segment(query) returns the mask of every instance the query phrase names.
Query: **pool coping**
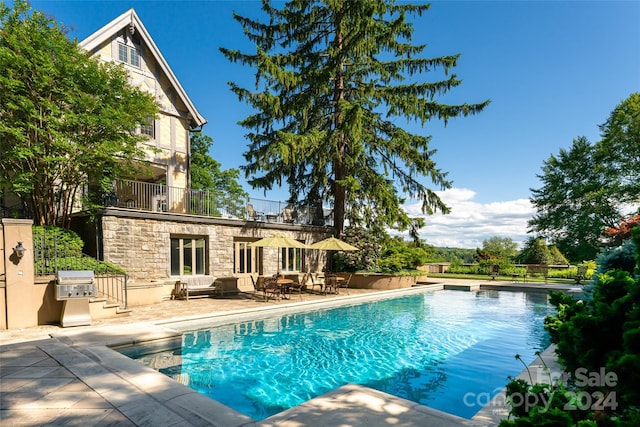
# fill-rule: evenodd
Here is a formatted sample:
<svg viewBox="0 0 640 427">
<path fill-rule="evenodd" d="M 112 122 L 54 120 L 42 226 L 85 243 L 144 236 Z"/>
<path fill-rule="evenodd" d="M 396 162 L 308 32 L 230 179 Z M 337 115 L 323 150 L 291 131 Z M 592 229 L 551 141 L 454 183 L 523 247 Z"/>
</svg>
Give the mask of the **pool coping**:
<svg viewBox="0 0 640 427">
<path fill-rule="evenodd" d="M 51 335 L 53 340 L 46 340 L 38 346 L 92 388 L 137 425 L 187 425 L 240 426 L 251 425 L 278 426 L 324 425 L 328 414 L 342 419 L 375 420 L 395 425 L 415 425 L 412 420 L 420 419 L 422 423 L 435 426 L 494 426 L 507 415 L 489 404 L 470 420 L 450 414 L 366 387 L 349 384 L 290 409 L 258 422 L 216 401 L 198 393 L 184 385 L 115 351 L 112 347 L 175 338 L 181 335 L 182 331 L 200 323 L 230 323 L 249 318 L 277 316 L 286 313 L 320 309 L 406 295 L 448 289 L 447 284 L 439 283 L 406 289 L 386 291 L 350 297 L 335 297 L 330 300 L 292 303 L 280 307 L 276 305 L 259 308 L 238 310 L 203 316 L 189 316 L 148 323 L 138 323 L 78 331 L 65 331 Z M 547 287 L 536 286 L 531 290 L 518 284 L 518 291 L 549 291 Z M 170 326 L 181 325 L 178 331 Z"/>
</svg>

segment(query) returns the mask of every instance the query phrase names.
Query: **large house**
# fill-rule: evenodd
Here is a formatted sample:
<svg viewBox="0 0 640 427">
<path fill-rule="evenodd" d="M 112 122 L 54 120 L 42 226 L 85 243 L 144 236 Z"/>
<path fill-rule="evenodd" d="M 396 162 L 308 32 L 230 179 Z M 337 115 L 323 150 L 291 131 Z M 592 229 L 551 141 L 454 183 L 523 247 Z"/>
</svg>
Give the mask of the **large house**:
<svg viewBox="0 0 640 427">
<path fill-rule="evenodd" d="M 149 118 L 148 125 L 139 130 L 149 138 L 145 145 L 158 151 L 148 150 L 148 159 L 151 163 L 154 174 L 152 182 L 162 182 L 169 186 L 189 188 L 189 131 L 200 130 L 207 122 L 195 107 L 150 36 L 134 10 L 130 9 L 82 41 L 79 46 L 104 61 L 112 61 L 123 64 L 130 76 L 131 84 L 152 94 L 155 98 L 160 110 L 158 118 Z"/>
<path fill-rule="evenodd" d="M 249 244 L 264 237 L 278 234 L 309 244 L 329 236 L 332 230 L 326 221 L 327 213 L 319 201 L 308 206 L 252 198 L 240 201 L 218 194 L 190 189 L 190 134 L 201 130 L 207 122 L 194 105 L 135 12 L 132 8 L 110 22 L 80 43 L 81 47 L 99 59 L 123 64 L 130 76 L 130 83 L 152 94 L 159 105 L 159 114 L 137 131 L 148 137 L 142 144 L 151 173 L 114 181 L 112 192 L 103 196 L 103 207 L 96 213 L 86 213 L 79 198 L 71 226 L 83 239 L 85 253 L 121 267 L 127 274 L 97 274 L 98 298 L 92 298 L 90 311 L 93 318 L 111 317 L 126 312 L 123 308 L 155 303 L 171 297 L 176 283 L 210 284 L 215 281 L 231 288 L 250 289 L 253 276 L 280 273 L 307 278 L 301 273 L 319 271 L 325 263 L 326 252 L 292 247 L 286 248 L 254 247 Z M 53 258 L 42 257 L 33 238 L 32 223 L 29 219 L 13 219 L 29 213 L 19 211 L 10 203 L 15 196 L 2 191 L 0 198 L 0 329 L 12 329 L 56 322 L 65 311 L 57 293 L 56 281 L 50 276 L 38 274 L 35 267 L 49 264 Z"/>
<path fill-rule="evenodd" d="M 189 182 L 190 132 L 200 130 L 208 122 L 197 110 L 134 10 L 130 9 L 81 42 L 80 46 L 102 60 L 122 63 L 129 72 L 131 84 L 153 94 L 159 106 L 159 115 L 139 131 L 147 135 L 147 159 L 153 167 L 153 175 L 117 182 L 96 222 L 81 213 L 75 216 L 73 226 L 85 240 L 87 253 L 124 268 L 129 276 L 129 305 L 145 304 L 169 297 L 175 280 L 185 276 L 235 277 L 240 285 L 249 283 L 251 274 L 272 274 L 277 271 L 293 274 L 303 271 L 315 271 L 321 268 L 324 254 L 302 249 L 252 248 L 248 244 L 263 237 L 275 234 L 281 234 L 309 244 L 330 234 L 330 229 L 324 226 L 324 214 L 321 207 L 314 209 L 321 214 L 311 215 L 314 210 L 258 199 L 250 199 L 242 206 L 233 206 L 212 198 L 205 192 L 191 191 Z"/>
<path fill-rule="evenodd" d="M 160 108 L 160 114 L 140 131 L 149 136 L 146 145 L 157 150 L 148 150 L 148 159 L 153 167 L 153 177 L 116 183 L 112 200 L 94 224 L 80 214 L 74 225 L 88 244 L 88 248 L 95 256 L 125 268 L 131 279 L 129 286 L 130 292 L 138 287 L 144 290 L 145 300 L 167 297 L 176 278 L 191 275 L 206 275 L 216 277 L 236 277 L 241 282 L 249 282 L 249 274 L 270 274 L 278 271 L 293 273 L 318 268 L 323 254 L 314 254 L 303 249 L 284 249 L 254 248 L 247 245 L 251 242 L 276 233 L 283 234 L 303 242 L 310 243 L 326 236 L 329 230 L 316 220 L 317 226 L 307 225 L 318 218 L 309 215 L 309 210 L 298 209 L 298 218 L 291 214 L 297 210 L 283 203 L 254 200 L 248 200 L 246 206 L 226 206 L 218 200 L 211 200 L 206 193 L 189 190 L 190 132 L 200 130 L 207 122 L 197 110 L 134 10 L 130 9 L 81 42 L 80 46 L 103 60 L 123 63 L 130 74 L 132 84 L 153 94 Z M 130 299 L 129 304 L 136 304 L 136 298 Z"/>
</svg>

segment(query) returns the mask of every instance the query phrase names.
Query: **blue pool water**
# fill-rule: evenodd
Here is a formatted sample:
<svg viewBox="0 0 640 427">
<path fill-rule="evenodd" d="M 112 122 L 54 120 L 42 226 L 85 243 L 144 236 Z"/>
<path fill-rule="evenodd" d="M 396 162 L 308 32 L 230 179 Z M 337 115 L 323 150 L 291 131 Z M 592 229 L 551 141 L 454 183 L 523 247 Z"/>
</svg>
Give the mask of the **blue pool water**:
<svg viewBox="0 0 640 427">
<path fill-rule="evenodd" d="M 477 292 L 439 291 L 357 305 L 289 315 L 185 332 L 181 347 L 152 353 L 130 348 L 124 353 L 188 385 L 194 389 L 259 421 L 348 383 L 360 384 L 467 418 L 471 417 L 508 382 L 507 376 L 518 374 L 524 367 L 514 356 L 518 353 L 527 364 L 534 360 L 536 351 L 541 351 L 550 344 L 542 319 L 553 311 L 545 294 L 486 291 Z"/>
</svg>

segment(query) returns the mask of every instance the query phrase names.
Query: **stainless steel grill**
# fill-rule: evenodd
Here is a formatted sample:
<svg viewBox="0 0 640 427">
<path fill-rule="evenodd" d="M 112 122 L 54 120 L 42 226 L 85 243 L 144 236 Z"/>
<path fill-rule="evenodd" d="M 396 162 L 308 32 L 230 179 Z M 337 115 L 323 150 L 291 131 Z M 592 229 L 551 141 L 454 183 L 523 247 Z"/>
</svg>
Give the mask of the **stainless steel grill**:
<svg viewBox="0 0 640 427">
<path fill-rule="evenodd" d="M 97 288 L 94 279 L 94 272 L 87 270 L 61 271 L 57 272 L 56 299 L 63 302 L 63 307 L 61 317 L 61 327 L 91 325 L 91 320 L 89 304 L 89 299 L 95 297 L 97 292 Z"/>
<path fill-rule="evenodd" d="M 94 272 L 87 270 L 79 270 L 77 271 L 59 271 L 57 276 L 56 297 L 58 301 L 76 298 L 91 298 L 96 296 L 97 288 L 96 284 L 94 282 Z"/>
</svg>

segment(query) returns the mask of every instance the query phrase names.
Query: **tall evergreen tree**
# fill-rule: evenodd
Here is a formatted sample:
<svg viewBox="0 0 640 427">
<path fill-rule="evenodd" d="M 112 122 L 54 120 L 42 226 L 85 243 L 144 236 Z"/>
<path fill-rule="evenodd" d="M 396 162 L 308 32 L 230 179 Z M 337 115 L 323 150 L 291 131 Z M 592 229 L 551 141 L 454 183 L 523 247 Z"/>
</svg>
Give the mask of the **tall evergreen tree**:
<svg viewBox="0 0 640 427">
<path fill-rule="evenodd" d="M 547 244 L 544 239 L 540 237 L 534 238 L 532 237 L 527 240 L 523 249 L 519 255 L 518 262 L 528 264 L 551 264 L 553 259 Z"/>
<path fill-rule="evenodd" d="M 333 205 L 336 234 L 343 230 L 345 219 L 351 224 L 386 226 L 410 230 L 414 235 L 423 222 L 410 218 L 401 208 L 404 197 L 421 199 L 423 212 L 431 214 L 437 211 L 446 213 L 450 210 L 424 182 L 425 177 L 440 189 L 451 187 L 445 173 L 437 168 L 433 158 L 435 150 L 429 148 L 430 135 L 412 134 L 398 125 L 401 118 L 424 125 L 432 119 L 446 120 L 480 112 L 488 103 L 449 105 L 436 102 L 436 98 L 462 83 L 451 71 L 457 63 L 460 54 L 421 59 L 425 44 L 413 45 L 411 40 L 414 29 L 410 17 L 420 17 L 430 6 L 396 2 L 389 0 L 291 0 L 280 9 L 272 6 L 270 1 L 263 0 L 262 8 L 268 18 L 267 23 L 234 14 L 257 51 L 248 53 L 225 48 L 219 49 L 231 61 L 254 67 L 256 71 L 256 84 L 253 91 L 230 82 L 230 86 L 240 99 L 254 108 L 256 112 L 239 123 L 249 130 L 249 150 L 244 154 L 248 164 L 243 168 L 253 187 L 267 190 L 284 182 L 289 186 L 290 202 L 313 203 L 317 197 Z M 426 81 L 425 73 L 434 76 L 434 81 Z"/>
</svg>

